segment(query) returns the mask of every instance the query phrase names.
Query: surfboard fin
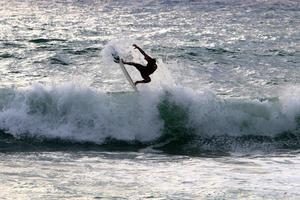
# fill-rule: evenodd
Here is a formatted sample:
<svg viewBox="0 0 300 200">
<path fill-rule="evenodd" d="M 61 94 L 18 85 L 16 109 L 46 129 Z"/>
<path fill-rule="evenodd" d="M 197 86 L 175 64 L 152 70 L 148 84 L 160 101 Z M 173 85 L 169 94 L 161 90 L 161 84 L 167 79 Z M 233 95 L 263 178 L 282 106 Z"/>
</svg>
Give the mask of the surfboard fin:
<svg viewBox="0 0 300 200">
<path fill-rule="evenodd" d="M 112 53 L 113 59 L 115 63 L 120 63 L 120 56 L 119 58 L 118 54 L 114 53 Z"/>
<path fill-rule="evenodd" d="M 114 62 L 116 63 L 120 63 L 120 58 L 118 57 L 119 58 L 114 58 Z"/>
</svg>

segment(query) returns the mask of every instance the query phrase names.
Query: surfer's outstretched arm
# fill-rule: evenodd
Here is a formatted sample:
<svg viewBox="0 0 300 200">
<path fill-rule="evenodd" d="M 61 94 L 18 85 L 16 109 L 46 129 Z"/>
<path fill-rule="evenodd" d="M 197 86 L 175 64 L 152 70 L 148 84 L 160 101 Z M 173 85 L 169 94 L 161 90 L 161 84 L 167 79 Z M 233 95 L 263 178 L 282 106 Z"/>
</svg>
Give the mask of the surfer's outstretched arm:
<svg viewBox="0 0 300 200">
<path fill-rule="evenodd" d="M 145 50 L 143 50 L 138 46 L 135 44 L 133 44 L 133 47 L 137 49 L 143 54 L 146 61 L 150 61 L 152 58 L 143 51 Z"/>
</svg>

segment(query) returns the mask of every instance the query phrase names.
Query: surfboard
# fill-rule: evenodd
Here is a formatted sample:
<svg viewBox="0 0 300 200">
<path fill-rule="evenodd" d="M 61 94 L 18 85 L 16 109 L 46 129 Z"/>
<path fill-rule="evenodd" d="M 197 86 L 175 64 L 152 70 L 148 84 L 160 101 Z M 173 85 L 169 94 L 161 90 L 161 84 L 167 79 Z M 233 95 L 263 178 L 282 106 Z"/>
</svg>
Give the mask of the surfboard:
<svg viewBox="0 0 300 200">
<path fill-rule="evenodd" d="M 119 65 L 124 75 L 129 83 L 133 89 L 134 91 L 138 92 L 138 90 L 133 81 L 131 77 L 125 67 L 123 62 L 122 61 L 121 57 L 115 52 L 113 53 L 112 54 L 112 55 L 114 59 L 119 61 Z"/>
</svg>

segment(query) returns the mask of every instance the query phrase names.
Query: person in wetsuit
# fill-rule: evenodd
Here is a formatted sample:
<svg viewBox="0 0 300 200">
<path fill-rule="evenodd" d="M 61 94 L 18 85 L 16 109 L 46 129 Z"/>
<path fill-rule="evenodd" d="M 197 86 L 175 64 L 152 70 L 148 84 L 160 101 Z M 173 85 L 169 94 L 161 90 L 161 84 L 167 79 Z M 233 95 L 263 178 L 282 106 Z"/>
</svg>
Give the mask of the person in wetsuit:
<svg viewBox="0 0 300 200">
<path fill-rule="evenodd" d="M 157 69 L 156 60 L 157 59 L 152 58 L 143 51 L 140 47 L 135 44 L 133 44 L 133 46 L 134 48 L 139 50 L 144 57 L 147 62 L 148 62 L 146 66 L 137 63 L 131 62 L 127 62 L 123 60 L 121 61 L 125 64 L 133 66 L 139 71 L 143 79 L 144 80 L 136 81 L 134 84 L 136 85 L 140 83 L 147 83 L 151 82 L 151 80 L 150 75 Z"/>
</svg>

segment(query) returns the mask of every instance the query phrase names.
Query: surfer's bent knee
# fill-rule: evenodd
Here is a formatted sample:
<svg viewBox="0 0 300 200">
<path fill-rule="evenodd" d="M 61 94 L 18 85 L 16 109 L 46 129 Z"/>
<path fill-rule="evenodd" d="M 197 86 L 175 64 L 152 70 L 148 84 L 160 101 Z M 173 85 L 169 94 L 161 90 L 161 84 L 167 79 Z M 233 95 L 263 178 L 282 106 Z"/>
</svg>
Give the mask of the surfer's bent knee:
<svg viewBox="0 0 300 200">
<path fill-rule="evenodd" d="M 151 82 L 151 78 L 149 76 L 144 78 L 144 82 L 147 83 Z"/>
</svg>

